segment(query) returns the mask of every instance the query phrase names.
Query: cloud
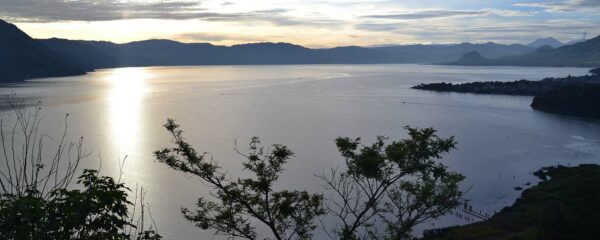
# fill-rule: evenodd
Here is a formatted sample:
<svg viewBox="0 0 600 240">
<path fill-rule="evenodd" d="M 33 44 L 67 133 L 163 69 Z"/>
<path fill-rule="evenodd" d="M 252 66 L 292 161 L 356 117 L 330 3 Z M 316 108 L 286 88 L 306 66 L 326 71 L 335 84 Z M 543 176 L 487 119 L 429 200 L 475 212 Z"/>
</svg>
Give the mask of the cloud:
<svg viewBox="0 0 600 240">
<path fill-rule="evenodd" d="M 222 44 L 232 44 L 240 42 L 270 41 L 274 39 L 324 46 L 347 44 L 363 45 L 372 43 L 436 41 L 447 42 L 492 39 L 506 40 L 531 38 L 539 36 L 551 36 L 569 38 L 568 34 L 585 31 L 594 34 L 600 33 L 600 0 L 539 0 L 487 1 L 458 0 L 453 2 L 428 0 L 410 1 L 369 0 L 137 0 L 0 0 L 0 17 L 16 23 L 36 37 L 60 37 L 110 40 L 115 39 L 140 40 L 144 38 L 158 36 L 170 36 L 190 42 L 218 42 Z M 127 37 L 112 36 L 116 29 L 121 29 Z M 141 21 L 114 21 L 125 19 L 152 19 Z M 129 24 L 127 30 L 120 24 Z M 155 20 L 179 20 L 177 21 L 152 21 Z M 574 13 L 563 13 L 566 11 L 577 11 Z"/>
<path fill-rule="evenodd" d="M 270 21 L 275 24 L 286 25 L 295 24 L 294 20 L 288 20 L 279 15 L 288 11 L 282 8 L 266 9 L 246 12 L 230 13 L 217 12 L 202 8 L 202 1 L 178 0 L 149 1 L 89 0 L 0 0 L 0 15 L 13 22 L 46 22 L 69 21 L 104 21 L 128 19 L 159 19 L 174 20 L 201 19 L 213 21 L 244 20 Z M 231 2 L 225 2 L 224 5 L 231 5 Z"/>
<path fill-rule="evenodd" d="M 179 34 L 174 36 L 174 38 L 181 41 L 190 42 L 221 42 L 228 41 L 249 42 L 257 42 L 264 41 L 264 37 L 256 37 L 244 35 L 236 34 L 211 33 L 200 32 L 196 32 L 192 33 L 185 33 Z"/>
<path fill-rule="evenodd" d="M 272 14 L 277 14 L 284 13 L 288 12 L 288 10 L 283 8 L 275 8 L 273 9 L 259 10 L 255 11 L 255 13 L 259 13 Z"/>
<path fill-rule="evenodd" d="M 556 26 L 534 25 L 524 25 L 522 26 L 500 26 L 480 27 L 468 28 L 461 30 L 461 32 L 480 33 L 497 33 L 499 34 L 503 33 L 507 34 L 522 33 L 530 33 L 532 34 L 537 32 L 552 31 L 552 32 L 567 31 L 574 33 L 579 33 L 593 26 L 590 25 L 584 26 Z"/>
<path fill-rule="evenodd" d="M 598 28 L 598 23 L 581 22 L 564 19 L 554 19 L 537 24 L 523 23 L 513 23 L 501 24 L 503 23 L 489 24 L 490 23 L 468 26 L 464 26 L 460 28 L 455 27 L 455 24 L 451 24 L 446 26 L 429 26 L 425 24 L 388 23 L 386 24 L 359 24 L 355 25 L 355 29 L 377 32 L 394 32 L 405 33 L 413 29 L 419 29 L 422 31 L 448 31 L 448 33 L 454 32 L 473 33 L 495 33 L 499 34 L 514 33 L 528 33 L 545 32 L 568 33 L 580 33 L 586 30 Z"/>
<path fill-rule="evenodd" d="M 361 24 L 356 24 L 354 27 L 355 29 L 362 30 L 377 32 L 387 32 L 399 30 L 403 28 L 401 24 L 397 23 L 363 23 Z"/>
<path fill-rule="evenodd" d="M 600 8 L 600 0 L 565 0 L 567 1 L 543 2 L 536 2 L 518 3 L 514 4 L 515 6 L 528 7 L 541 8 L 547 11 L 552 12 L 566 12 L 575 11 L 596 9 Z"/>
<path fill-rule="evenodd" d="M 445 43 L 474 42 L 486 42 L 490 41 L 500 43 L 517 43 L 515 42 L 527 43 L 532 41 L 537 38 L 552 36 L 564 41 L 568 41 L 580 38 L 582 32 L 592 32 L 596 33 L 600 32 L 600 22 L 596 21 L 582 21 L 571 19 L 554 19 L 543 21 L 525 21 L 513 20 L 501 21 L 486 18 L 476 21 L 461 19 L 454 19 L 442 22 L 436 21 L 434 25 L 431 21 L 413 21 L 393 23 L 375 23 L 357 24 L 353 27 L 358 30 L 372 32 L 376 35 L 383 36 L 394 36 L 398 39 L 414 39 L 414 42 Z"/>
<path fill-rule="evenodd" d="M 371 15 L 363 16 L 365 18 L 389 19 L 406 20 L 422 19 L 439 18 L 449 17 L 464 16 L 477 16 L 486 15 L 490 13 L 484 10 L 476 11 L 470 11 L 448 10 L 433 10 L 431 11 L 420 11 L 410 12 L 391 14 L 375 15 Z"/>
<path fill-rule="evenodd" d="M 529 15 L 528 13 L 519 11 L 510 10 L 488 9 L 483 9 L 481 10 L 431 10 L 411 11 L 396 13 L 376 15 L 371 15 L 363 16 L 363 18 L 381 19 L 404 20 L 409 20 L 432 19 L 438 18 L 461 17 L 489 16 L 493 15 L 502 16 L 525 16 Z"/>
<path fill-rule="evenodd" d="M 106 21 L 128 19 L 147 19 L 180 20 L 197 19 L 212 22 L 224 22 L 246 24 L 250 22 L 257 22 L 266 23 L 276 26 L 297 26 L 301 25 L 309 27 L 329 28 L 339 26 L 343 22 L 323 17 L 316 17 L 294 16 L 288 13 L 288 9 L 282 8 L 268 8 L 242 12 L 222 12 L 203 8 L 202 1 L 180 0 L 147 1 L 137 0 L 133 1 L 111 0 L 0 0 L 0 17 L 4 17 L 13 22 L 31 22 L 35 23 L 77 21 Z M 224 6 L 233 5 L 233 2 L 223 2 Z"/>
<path fill-rule="evenodd" d="M 2 0 L 0 3 L 0 15 L 19 22 L 42 22 L 65 21 L 100 21 L 124 19 L 149 18 L 168 19 L 186 19 L 214 15 L 214 13 L 207 13 L 200 7 L 201 1 L 178 0 L 156 1 L 130 1 L 108 0 L 71 0 L 67 1 L 63 0 Z"/>
<path fill-rule="evenodd" d="M 325 19 L 318 19 L 302 18 L 287 16 L 283 16 L 263 14 L 240 14 L 235 16 L 231 16 L 219 15 L 210 17 L 202 18 L 207 21 L 218 22 L 235 22 L 239 23 L 258 22 L 264 22 L 269 23 L 276 26 L 301 26 L 308 27 L 329 28 L 333 28 L 340 25 L 344 24 L 344 22 L 335 20 Z"/>
</svg>

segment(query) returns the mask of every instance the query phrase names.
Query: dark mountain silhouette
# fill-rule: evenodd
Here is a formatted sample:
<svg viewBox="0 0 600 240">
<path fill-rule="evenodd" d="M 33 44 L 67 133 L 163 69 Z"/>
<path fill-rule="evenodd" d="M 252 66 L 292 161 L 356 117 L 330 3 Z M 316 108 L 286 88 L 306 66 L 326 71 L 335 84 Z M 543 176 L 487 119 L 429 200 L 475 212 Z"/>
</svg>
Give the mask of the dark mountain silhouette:
<svg viewBox="0 0 600 240">
<path fill-rule="evenodd" d="M 524 53 L 535 50 L 521 45 L 503 45 L 490 43 L 484 44 L 472 44 L 466 43 L 455 45 L 418 45 L 368 48 L 353 46 L 318 49 L 313 49 L 287 43 L 255 43 L 226 46 L 218 46 L 206 43 L 182 43 L 169 40 L 150 40 L 119 44 L 107 42 L 62 40 L 63 44 L 70 41 L 74 47 L 80 45 L 91 46 L 113 59 L 101 63 L 98 67 L 127 66 L 218 65 L 229 64 L 365 64 L 388 63 L 433 63 L 443 59 L 453 61 L 470 51 L 478 50 L 486 57 L 490 58 Z M 54 46 L 55 42 L 44 40 L 48 47 L 57 51 L 63 51 L 61 46 Z M 90 56 L 97 56 L 101 55 L 89 49 Z"/>
<path fill-rule="evenodd" d="M 534 48 L 538 48 L 544 46 L 550 46 L 553 48 L 557 48 L 563 46 L 564 44 L 558 40 L 552 37 L 547 37 L 549 38 L 542 38 L 538 39 L 533 42 L 529 44 L 526 45 L 529 47 Z"/>
<path fill-rule="evenodd" d="M 596 38 L 580 43 L 555 49 L 549 47 L 531 48 L 520 44 L 506 45 L 492 43 L 478 44 L 465 43 L 452 45 L 416 45 L 373 47 L 360 47 L 354 46 L 314 49 L 287 43 L 254 43 L 229 46 L 219 46 L 206 43 L 183 43 L 170 40 L 158 39 L 119 44 L 102 41 L 83 41 L 52 38 L 53 39 L 34 40 L 13 25 L 0 21 L 0 80 L 6 82 L 31 78 L 75 75 L 101 68 L 141 66 L 210 65 L 219 65 L 238 64 L 242 65 L 259 64 L 370 64 L 393 63 L 430 63 L 449 62 L 447 64 L 480 66 L 485 65 L 548 66 L 600 66 L 600 38 Z"/>
<path fill-rule="evenodd" d="M 521 55 L 501 57 L 502 58 L 491 59 L 484 64 L 477 64 L 475 65 L 514 66 L 533 66 L 556 67 L 595 67 L 600 66 L 600 36 L 599 36 L 592 39 L 571 45 L 564 46 L 554 49 L 550 47 L 541 47 L 532 52 Z M 467 63 L 453 62 L 449 64 L 460 65 L 474 65 Z"/>
<path fill-rule="evenodd" d="M 578 40 L 573 40 L 566 43 L 563 45 L 571 45 L 582 42 L 587 41 L 584 39 L 576 39 Z"/>
<path fill-rule="evenodd" d="M 445 64 L 448 65 L 460 65 L 479 66 L 484 66 L 490 63 L 492 61 L 491 60 L 484 58 L 480 53 L 476 51 L 472 51 L 465 54 L 459 59 L 456 61 Z"/>
<path fill-rule="evenodd" d="M 100 50 L 84 42 L 80 42 L 54 38 L 50 39 L 38 40 L 42 44 L 60 55 L 64 61 L 68 61 L 78 65 L 81 68 L 90 71 L 99 68 L 107 68 L 116 66 L 116 60 L 112 57 Z"/>
<path fill-rule="evenodd" d="M 102 56 L 105 61 L 88 63 L 91 65 L 97 64 L 97 68 L 117 66 L 121 67 L 132 66 L 161 66 L 188 65 L 259 64 L 341 64 L 355 63 L 359 64 L 382 63 L 392 63 L 399 62 L 400 57 L 380 50 L 352 46 L 348 47 L 339 47 L 327 49 L 312 49 L 287 43 L 254 43 L 229 46 L 220 46 L 204 43 L 184 43 L 168 40 L 150 40 L 119 44 L 107 42 L 61 40 L 53 39 L 53 41 L 47 40 L 42 40 L 48 47 L 61 52 L 65 42 L 71 42 L 72 47 L 90 46 L 90 49 L 78 48 L 87 51 L 88 56 Z"/>
<path fill-rule="evenodd" d="M 1 20 L 0 21 L 0 82 L 13 82 L 31 78 L 49 77 L 75 75 L 85 73 L 85 70 L 70 62 L 63 59 L 63 57 L 49 49 L 41 43 L 33 39 L 13 25 Z"/>
<path fill-rule="evenodd" d="M 384 51 L 396 55 L 405 63 L 435 63 L 455 61 L 465 54 L 471 52 L 476 51 L 486 58 L 496 58 L 514 55 L 521 55 L 532 51 L 536 49 L 518 44 L 506 45 L 493 43 L 480 44 L 465 43 L 450 45 L 424 45 L 420 44 L 416 45 L 377 47 L 373 49 Z"/>
</svg>

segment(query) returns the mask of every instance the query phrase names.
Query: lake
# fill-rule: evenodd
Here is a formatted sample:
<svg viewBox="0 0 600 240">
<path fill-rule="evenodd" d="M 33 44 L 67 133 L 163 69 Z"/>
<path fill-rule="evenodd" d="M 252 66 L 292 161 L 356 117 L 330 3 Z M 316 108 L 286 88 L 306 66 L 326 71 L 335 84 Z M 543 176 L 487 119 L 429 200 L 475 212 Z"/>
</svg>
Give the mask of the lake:
<svg viewBox="0 0 600 240">
<path fill-rule="evenodd" d="M 151 205 L 152 215 L 165 239 L 198 239 L 211 238 L 212 232 L 204 232 L 184 220 L 180 212 L 181 205 L 192 208 L 198 196 L 208 196 L 207 188 L 196 178 L 184 175 L 154 161 L 153 151 L 171 145 L 171 138 L 162 126 L 168 118 L 175 118 L 185 131 L 186 138 L 200 151 L 206 151 L 233 176 L 240 173 L 240 157 L 234 152 L 234 140 L 242 150 L 253 136 L 260 136 L 264 144 L 284 143 L 295 152 L 295 158 L 288 164 L 277 188 L 302 189 L 320 192 L 323 185 L 314 175 L 330 168 L 343 165 L 343 159 L 337 152 L 334 140 L 337 136 L 362 137 L 369 144 L 379 135 L 389 136 L 391 140 L 406 137 L 404 126 L 437 128 L 441 137 L 455 136 L 458 143 L 457 149 L 444 158 L 444 163 L 467 177 L 463 185 L 475 210 L 491 214 L 512 203 L 521 194 L 513 188 L 537 181 L 531 173 L 541 167 L 560 164 L 600 163 L 600 122 L 592 120 L 533 111 L 529 106 L 532 97 L 441 93 L 409 89 L 413 84 L 438 82 L 507 81 L 585 74 L 589 69 L 572 68 L 474 67 L 400 65 L 316 65 L 163 67 L 110 69 L 102 70 L 82 76 L 33 80 L 2 88 L 5 93 L 15 92 L 18 97 L 43 101 L 43 132 L 58 137 L 62 131 L 64 114 L 69 114 L 69 130 L 71 142 L 84 135 L 86 148 L 94 153 L 84 161 L 82 168 L 96 168 L 101 165 L 103 174 L 118 177 L 120 160 L 127 156 L 123 171 L 123 181 L 133 188 L 140 185 L 147 191 L 146 200 Z M 422 225 L 416 230 L 468 223 L 463 219 L 453 216 L 446 216 L 437 221 Z M 8 118 L 12 112 L 4 111 L 1 116 Z M 324 237 L 322 233 L 317 232 L 315 239 Z"/>
</svg>

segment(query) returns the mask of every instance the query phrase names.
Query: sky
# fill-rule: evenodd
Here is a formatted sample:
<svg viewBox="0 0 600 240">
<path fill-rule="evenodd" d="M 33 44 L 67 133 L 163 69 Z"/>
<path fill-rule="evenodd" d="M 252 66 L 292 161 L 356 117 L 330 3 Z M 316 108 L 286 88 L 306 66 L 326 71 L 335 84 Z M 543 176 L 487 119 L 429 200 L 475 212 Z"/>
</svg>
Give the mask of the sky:
<svg viewBox="0 0 600 240">
<path fill-rule="evenodd" d="M 398 44 L 416 44 L 475 42 L 528 43 L 538 38 L 551 36 L 565 42 L 582 38 L 583 33 L 587 31 L 589 37 L 600 35 L 600 0 L 372 0 L 280 0 L 74 0 L 0 0 L 0 18 L 15 24 L 34 38 L 49 38 L 54 37 L 83 40 L 100 40 L 120 43 L 150 39 L 170 39 L 185 42 L 206 42 L 219 45 L 229 45 L 253 42 L 287 42 L 312 47 L 326 47 L 356 45 L 363 46 Z"/>
</svg>

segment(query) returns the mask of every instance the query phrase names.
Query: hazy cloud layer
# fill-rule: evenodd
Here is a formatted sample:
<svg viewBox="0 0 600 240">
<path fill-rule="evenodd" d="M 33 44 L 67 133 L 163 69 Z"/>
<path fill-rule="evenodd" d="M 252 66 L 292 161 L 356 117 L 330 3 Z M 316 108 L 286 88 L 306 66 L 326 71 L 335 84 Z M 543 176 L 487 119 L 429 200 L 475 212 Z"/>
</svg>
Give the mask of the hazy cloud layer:
<svg viewBox="0 0 600 240">
<path fill-rule="evenodd" d="M 284 8 L 278 8 L 233 12 L 219 12 L 204 8 L 201 1 L 186 1 L 176 0 L 155 2 L 149 1 L 129 1 L 125 2 L 117 0 L 73 0 L 69 1 L 61 0 L 0 0 L 0 15 L 5 17 L 14 22 L 41 22 L 74 21 L 105 21 L 129 19 L 187 20 L 192 19 L 203 20 L 213 22 L 234 22 L 238 23 L 263 22 L 278 26 L 287 26 L 300 25 L 316 27 L 329 27 L 339 25 L 340 21 L 324 18 L 303 18 L 284 15 L 289 11 Z M 221 2 L 220 6 L 228 6 L 236 4 L 232 2 Z"/>
<path fill-rule="evenodd" d="M 187 19 L 197 17 L 205 17 L 215 14 L 207 13 L 202 13 L 200 6 L 201 1 L 162 1 L 158 2 L 146 1 L 127 1 L 127 2 L 115 0 L 72 0 L 68 1 L 62 0 L 2 0 L 0 3 L 0 14 L 15 21 L 45 22 L 60 21 L 98 21 L 137 18 L 183 19 Z"/>
<path fill-rule="evenodd" d="M 441 10 L 436 10 L 434 11 L 425 11 L 411 12 L 391 14 L 381 15 L 373 15 L 363 16 L 366 18 L 394 19 L 405 20 L 419 19 L 440 18 L 446 17 L 469 16 L 477 16 L 486 15 L 491 12 L 485 10 L 477 11 L 463 11 Z"/>
<path fill-rule="evenodd" d="M 417 22 L 378 24 L 359 24 L 354 27 L 364 31 L 369 31 L 409 37 L 416 39 L 426 39 L 430 43 L 452 43 L 472 41 L 473 42 L 486 42 L 517 43 L 528 43 L 539 37 L 552 36 L 565 41 L 580 39 L 583 32 L 600 30 L 600 22 L 591 23 L 574 21 L 566 19 L 556 19 L 537 23 L 503 22 L 484 21 L 480 26 L 462 24 L 463 27 L 457 28 L 458 23 L 440 24 L 435 26 Z"/>
<path fill-rule="evenodd" d="M 487 0 L 483 1 L 461 0 L 445 1 L 431 0 L 218 0 L 0 0 L 0 18 L 17 23 L 35 37 L 47 38 L 52 37 L 124 41 L 145 39 L 151 37 L 172 38 L 192 42 L 210 42 L 222 44 L 263 41 L 286 41 L 311 46 L 366 45 L 394 43 L 483 41 L 522 42 L 540 37 L 554 36 L 562 40 L 578 38 L 582 32 L 589 32 L 590 36 L 600 34 L 600 0 Z M 119 36 L 110 33 L 118 31 Z"/>
<path fill-rule="evenodd" d="M 19 22 L 44 22 L 67 21 L 105 21 L 127 19 L 160 19 L 175 20 L 198 19 L 218 20 L 235 19 L 255 17 L 270 16 L 274 22 L 281 21 L 272 16 L 285 12 L 286 10 L 281 8 L 256 11 L 233 13 L 221 13 L 209 10 L 202 7 L 202 1 L 186 1 L 178 0 L 154 1 L 85 0 L 2 0 L 0 3 L 0 15 L 9 18 L 9 20 Z M 230 2 L 224 2 L 223 4 L 227 5 L 234 4 Z"/>
<path fill-rule="evenodd" d="M 587 10 L 591 10 L 595 9 L 596 10 L 600 9 L 600 0 L 568 0 L 564 1 L 551 1 L 533 2 L 519 3 L 515 4 L 516 6 L 533 7 L 538 8 L 542 8 L 549 11 L 558 12 L 562 12 Z"/>
</svg>

